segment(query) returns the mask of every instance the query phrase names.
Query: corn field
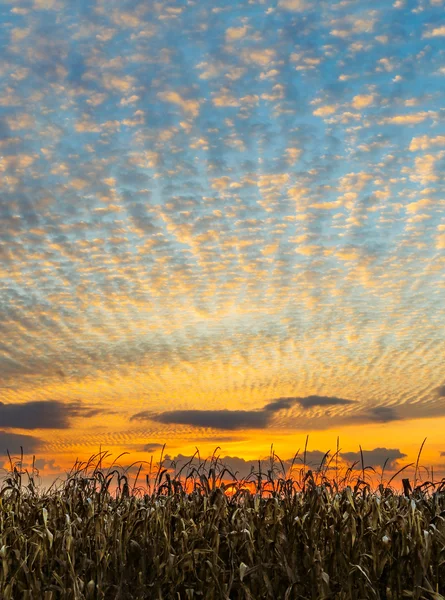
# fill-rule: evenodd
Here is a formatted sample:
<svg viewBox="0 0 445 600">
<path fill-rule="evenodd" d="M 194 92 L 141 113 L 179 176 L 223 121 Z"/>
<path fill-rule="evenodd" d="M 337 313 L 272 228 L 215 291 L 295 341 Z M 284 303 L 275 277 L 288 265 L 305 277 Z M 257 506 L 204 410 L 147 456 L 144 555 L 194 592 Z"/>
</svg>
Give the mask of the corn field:
<svg viewBox="0 0 445 600">
<path fill-rule="evenodd" d="M 106 453 L 98 453 L 86 463 L 77 463 L 60 487 L 43 491 L 35 485 L 34 474 L 22 469 L 22 459 L 13 463 L 0 491 L 0 599 L 5 600 L 143 600 L 181 600 L 338 599 L 442 599 L 445 590 L 445 482 L 412 485 L 405 479 L 404 494 L 381 482 L 373 490 L 365 467 L 354 477 L 350 468 L 344 477 L 328 477 L 326 469 L 310 470 L 304 465 L 290 476 L 281 471 L 275 455 L 268 470 L 257 472 L 249 479 L 239 480 L 214 458 L 173 474 L 160 462 L 152 472 L 152 462 L 144 485 L 137 486 L 141 466 L 131 484 L 129 474 L 113 464 L 107 469 L 102 466 Z"/>
</svg>

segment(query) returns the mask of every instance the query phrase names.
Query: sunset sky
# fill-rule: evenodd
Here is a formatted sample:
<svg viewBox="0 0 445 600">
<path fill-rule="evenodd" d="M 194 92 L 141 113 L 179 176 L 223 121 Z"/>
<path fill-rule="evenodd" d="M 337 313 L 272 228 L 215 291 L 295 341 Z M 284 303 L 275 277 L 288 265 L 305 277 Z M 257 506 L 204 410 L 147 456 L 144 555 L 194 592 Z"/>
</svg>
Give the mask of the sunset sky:
<svg viewBox="0 0 445 600">
<path fill-rule="evenodd" d="M 249 461 L 269 454 L 271 443 L 282 458 L 291 458 L 310 434 L 309 451 L 335 450 L 338 435 L 345 460 L 352 460 L 362 445 L 372 466 L 388 457 L 391 471 L 414 459 L 425 436 L 424 463 L 445 474 L 445 0 L 346 1 L 187 0 L 0 0 L 0 464 L 8 450 L 37 456 L 42 472 L 53 477 L 100 449 L 130 453 L 129 460 L 149 460 L 165 444 L 169 457 L 190 456 L 197 445 L 204 456 L 221 445 L 221 456 Z"/>
</svg>

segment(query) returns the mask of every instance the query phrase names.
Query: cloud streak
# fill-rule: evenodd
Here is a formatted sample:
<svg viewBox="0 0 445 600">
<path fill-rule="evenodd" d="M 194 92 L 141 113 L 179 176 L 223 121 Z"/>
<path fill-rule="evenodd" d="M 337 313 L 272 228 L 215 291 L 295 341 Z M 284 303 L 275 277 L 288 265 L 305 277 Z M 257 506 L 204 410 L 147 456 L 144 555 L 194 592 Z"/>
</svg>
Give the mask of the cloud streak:
<svg viewBox="0 0 445 600">
<path fill-rule="evenodd" d="M 268 414 L 262 411 L 222 410 L 180 410 L 176 411 L 169 411 L 158 414 L 152 414 L 144 412 L 138 413 L 132 416 L 131 420 L 141 420 L 150 419 L 161 423 L 168 424 L 191 425 L 195 427 L 199 427 L 230 430 L 243 429 L 262 429 L 268 426 Z"/>
<path fill-rule="evenodd" d="M 40 439 L 29 435 L 12 433 L 1 430 L 0 433 L 0 456 L 6 456 L 8 450 L 11 455 L 21 455 L 21 447 L 23 449 L 24 454 L 31 454 L 35 452 L 40 448 L 41 448 L 44 442 Z"/>
<path fill-rule="evenodd" d="M 130 421 L 151 420 L 166 424 L 191 425 L 195 427 L 205 427 L 230 430 L 241 429 L 263 429 L 269 426 L 274 413 L 284 409 L 288 409 L 297 404 L 306 409 L 316 406 L 330 406 L 354 404 L 350 400 L 313 395 L 305 398 L 289 397 L 279 398 L 267 404 L 260 410 L 253 411 L 239 410 L 176 410 L 164 412 L 159 414 L 143 411 L 135 414 L 131 417 Z"/>
<path fill-rule="evenodd" d="M 70 425 L 70 419 L 74 417 L 81 417 L 88 418 L 104 412 L 98 409 L 92 409 L 82 406 L 78 403 L 69 404 L 59 401 L 49 400 L 47 401 L 33 401 L 22 403 L 13 403 L 7 404 L 0 402 L 0 422 L 3 427 L 9 428 L 30 429 L 67 429 Z"/>
</svg>

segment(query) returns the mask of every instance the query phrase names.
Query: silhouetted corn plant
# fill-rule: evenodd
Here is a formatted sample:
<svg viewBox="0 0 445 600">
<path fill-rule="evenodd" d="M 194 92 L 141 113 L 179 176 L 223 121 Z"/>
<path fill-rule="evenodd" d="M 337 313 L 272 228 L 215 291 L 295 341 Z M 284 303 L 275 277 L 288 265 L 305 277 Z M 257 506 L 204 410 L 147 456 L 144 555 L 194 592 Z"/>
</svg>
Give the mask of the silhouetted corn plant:
<svg viewBox="0 0 445 600">
<path fill-rule="evenodd" d="M 297 452 L 289 470 L 271 448 L 269 464 L 241 479 L 220 461 L 215 451 L 209 461 L 201 460 L 198 452 L 177 472 L 165 464 L 162 453 L 158 464 L 150 463 L 144 486 L 138 485 L 142 464 L 131 481 L 131 465 L 125 469 L 117 464 L 122 454 L 106 469 L 102 464 L 111 455 L 101 451 L 86 462 L 77 461 L 64 482 L 43 492 L 34 484 L 37 473 L 33 460 L 31 474 L 23 468 L 23 456 L 14 462 L 9 456 L 10 468 L 0 491 L 0 598 L 7 600 L 124 600 L 129 599 L 180 600 L 337 599 L 360 599 L 445 598 L 445 480 L 421 482 L 418 457 L 413 483 L 401 493 L 391 487 L 394 476 L 385 484 L 382 471 L 377 488 L 373 489 L 373 470 L 365 466 L 363 459 L 340 475 L 338 467 L 339 447 L 333 457 L 327 453 L 317 469 L 308 469 L 306 449 L 300 462 Z M 328 476 L 334 463 L 334 477 Z"/>
</svg>

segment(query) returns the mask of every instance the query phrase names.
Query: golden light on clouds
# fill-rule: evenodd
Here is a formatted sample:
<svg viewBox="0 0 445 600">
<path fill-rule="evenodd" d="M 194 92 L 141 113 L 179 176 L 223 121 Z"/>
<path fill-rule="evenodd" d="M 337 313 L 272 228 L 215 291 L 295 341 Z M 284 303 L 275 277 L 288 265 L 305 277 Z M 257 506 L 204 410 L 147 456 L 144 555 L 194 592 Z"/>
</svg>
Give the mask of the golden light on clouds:
<svg viewBox="0 0 445 600">
<path fill-rule="evenodd" d="M 43 458 L 52 476 L 102 447 L 144 458 L 167 442 L 170 455 L 190 455 L 198 444 L 204 453 L 221 444 L 225 455 L 249 460 L 267 454 L 271 443 L 287 459 L 310 433 L 310 451 L 328 451 L 340 436 L 346 457 L 360 444 L 378 460 L 387 448 L 393 467 L 411 458 L 427 435 L 426 459 L 439 473 L 443 463 L 441 437 L 445 412 L 445 281 L 445 137 L 443 103 L 442 1 L 435 0 L 413 9 L 401 1 L 374 9 L 363 3 L 281 0 L 272 6 L 249 0 L 236 5 L 161 3 L 121 2 L 69 3 L 63 0 L 5 1 L 1 6 L 5 43 L 0 100 L 0 442 Z"/>
</svg>

